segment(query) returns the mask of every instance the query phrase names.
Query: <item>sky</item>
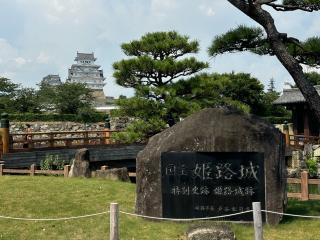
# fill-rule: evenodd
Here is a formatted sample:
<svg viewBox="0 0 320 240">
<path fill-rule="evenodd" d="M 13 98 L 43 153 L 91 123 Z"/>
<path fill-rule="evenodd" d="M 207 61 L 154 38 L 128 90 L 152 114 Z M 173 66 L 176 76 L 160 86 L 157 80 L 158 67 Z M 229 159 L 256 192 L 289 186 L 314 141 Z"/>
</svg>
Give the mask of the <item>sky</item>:
<svg viewBox="0 0 320 240">
<path fill-rule="evenodd" d="M 215 36 L 223 33 L 242 24 L 257 26 L 255 23 L 225 0 L 80 0 L 0 0 L 0 76 L 8 78 L 24 87 L 30 87 L 37 88 L 37 84 L 48 74 L 59 74 L 63 82 L 67 77 L 68 68 L 73 64 L 77 51 L 88 53 L 94 52 L 97 59 L 96 63 L 101 66 L 106 77 L 104 91 L 107 96 L 117 97 L 121 95 L 132 96 L 134 90 L 118 86 L 112 76 L 113 72 L 112 63 L 126 57 L 120 49 L 121 43 L 127 42 L 138 39 L 148 32 L 177 30 L 180 34 L 189 36 L 191 40 L 198 40 L 200 44 L 200 52 L 194 56 L 210 64 L 210 68 L 204 71 L 209 72 L 246 72 L 257 78 L 267 87 L 270 78 L 274 78 L 276 88 L 279 92 L 286 87 L 285 83 L 294 81 L 275 57 L 254 55 L 250 53 L 231 53 L 209 58 L 207 50 Z M 279 31 L 288 33 L 288 35 L 303 40 L 311 36 L 320 35 L 320 16 L 318 12 L 313 13 L 295 12 L 284 13 L 271 11 Z M 309 72 L 314 69 L 305 69 Z"/>
</svg>

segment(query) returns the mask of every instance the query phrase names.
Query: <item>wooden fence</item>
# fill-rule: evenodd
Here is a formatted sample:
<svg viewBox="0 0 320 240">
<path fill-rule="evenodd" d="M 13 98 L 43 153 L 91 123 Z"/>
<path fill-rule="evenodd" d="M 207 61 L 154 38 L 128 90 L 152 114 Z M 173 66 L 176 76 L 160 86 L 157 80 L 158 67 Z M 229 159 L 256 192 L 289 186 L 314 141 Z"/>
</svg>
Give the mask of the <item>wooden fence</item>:
<svg viewBox="0 0 320 240">
<path fill-rule="evenodd" d="M 4 164 L 0 164 L 0 176 L 1 176 L 7 173 L 8 174 L 29 174 L 30 176 L 34 176 L 35 174 L 54 175 L 63 175 L 64 177 L 68 177 L 68 174 L 70 170 L 70 165 L 66 165 L 64 166 L 64 170 L 40 170 L 36 169 L 36 165 L 34 164 L 33 163 L 30 167 L 30 169 L 8 169 L 4 168 Z"/>
<path fill-rule="evenodd" d="M 19 133 L 15 134 L 10 134 L 10 152 L 21 151 L 25 151 L 29 149 L 54 148 L 65 148 L 78 147 L 92 145 L 104 145 L 112 143 L 111 138 L 111 134 L 117 131 L 105 130 L 96 130 L 92 131 L 67 131 L 45 132 Z"/>
<path fill-rule="evenodd" d="M 7 173 L 8 174 L 27 174 L 31 176 L 34 176 L 35 174 L 52 175 L 64 175 L 64 177 L 68 177 L 68 174 L 70 170 L 70 165 L 66 165 L 64 166 L 64 170 L 40 170 L 36 169 L 36 165 L 34 164 L 31 165 L 29 169 L 7 169 L 3 167 L 5 166 L 4 164 L 0 164 L 0 176 L 1 176 Z M 129 177 L 136 177 L 136 173 L 134 172 L 128 172 Z M 109 169 L 109 167 L 105 165 L 100 167 L 101 170 L 105 170 Z"/>
<path fill-rule="evenodd" d="M 320 144 L 320 137 L 318 136 L 314 136 L 296 135 L 290 135 L 288 134 L 284 137 L 286 137 L 286 145 L 289 146 L 300 149 L 304 147 L 305 144 L 311 144 L 315 145 L 316 144 Z"/>
<path fill-rule="evenodd" d="M 320 200 L 320 194 L 309 194 L 309 185 L 320 185 L 320 179 L 309 179 L 307 171 L 303 171 L 302 173 L 301 171 L 301 177 L 300 179 L 296 178 L 288 178 L 287 181 L 288 184 L 300 184 L 301 188 L 301 191 L 296 193 L 290 192 L 287 193 L 288 198 L 295 198 L 299 199 L 303 201 L 312 200 Z"/>
</svg>

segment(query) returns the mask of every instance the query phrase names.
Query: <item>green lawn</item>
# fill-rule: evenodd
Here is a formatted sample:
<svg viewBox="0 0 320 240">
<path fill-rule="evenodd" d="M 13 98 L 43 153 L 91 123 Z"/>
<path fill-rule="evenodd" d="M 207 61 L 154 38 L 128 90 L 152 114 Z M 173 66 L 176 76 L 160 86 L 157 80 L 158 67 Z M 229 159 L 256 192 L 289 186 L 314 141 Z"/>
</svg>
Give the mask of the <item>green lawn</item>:
<svg viewBox="0 0 320 240">
<path fill-rule="evenodd" d="M 134 184 L 95 179 L 65 179 L 61 177 L 1 176 L 0 181 L 0 215 L 18 217 L 41 218 L 50 218 L 75 216 L 101 212 L 108 210 L 110 202 L 118 202 L 122 211 L 134 212 L 135 194 L 135 188 Z M 73 220 L 50 222 L 30 222 L 14 220 L 0 219 L 0 239 L 21 239 L 25 240 L 32 239 L 108 239 L 109 233 L 109 215 L 102 215 L 89 218 Z M 184 233 L 190 224 L 149 221 L 120 214 L 120 225 L 121 239 L 129 240 L 158 239 L 184 239 Z M 316 240 L 320 239 L 320 220 L 311 220 L 292 218 L 285 218 L 283 222 L 276 227 L 265 227 L 264 235 L 266 240 Z M 287 212 L 302 214 L 320 215 L 320 201 L 300 202 L 291 200 Z M 238 240 L 248 240 L 253 239 L 253 226 L 245 226 L 236 224 L 231 226 L 235 232 Z"/>
</svg>

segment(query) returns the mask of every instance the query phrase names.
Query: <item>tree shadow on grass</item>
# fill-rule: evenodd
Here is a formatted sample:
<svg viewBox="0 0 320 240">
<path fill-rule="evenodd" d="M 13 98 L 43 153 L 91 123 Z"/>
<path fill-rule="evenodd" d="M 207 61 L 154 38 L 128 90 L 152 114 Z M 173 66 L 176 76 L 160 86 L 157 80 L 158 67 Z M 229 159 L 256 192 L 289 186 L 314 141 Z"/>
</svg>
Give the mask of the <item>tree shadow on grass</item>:
<svg viewBox="0 0 320 240">
<path fill-rule="evenodd" d="M 312 200 L 307 201 L 289 200 L 287 208 L 285 212 L 285 213 L 292 214 L 301 215 L 316 216 L 320 216 L 320 201 Z M 280 222 L 283 223 L 287 223 L 292 222 L 298 219 L 298 217 L 294 217 L 284 216 L 282 221 Z M 310 218 L 302 218 L 305 220 L 313 220 Z"/>
</svg>

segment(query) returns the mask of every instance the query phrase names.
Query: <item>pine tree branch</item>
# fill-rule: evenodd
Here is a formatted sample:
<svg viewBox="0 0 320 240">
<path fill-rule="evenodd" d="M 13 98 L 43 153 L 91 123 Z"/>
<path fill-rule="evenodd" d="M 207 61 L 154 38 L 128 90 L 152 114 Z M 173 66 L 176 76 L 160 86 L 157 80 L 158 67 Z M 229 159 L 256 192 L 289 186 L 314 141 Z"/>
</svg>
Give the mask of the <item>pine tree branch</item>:
<svg viewBox="0 0 320 240">
<path fill-rule="evenodd" d="M 269 12 L 263 9 L 262 9 L 261 5 L 257 5 L 249 6 L 249 4 L 244 1 L 238 0 L 227 0 L 232 4 L 244 13 L 249 17 L 261 25 L 265 30 L 267 34 L 268 40 L 271 48 L 278 59 L 281 63 L 287 70 L 294 80 L 310 107 L 314 112 L 316 116 L 319 123 L 320 123 L 320 96 L 310 82 L 307 80 L 299 63 L 288 51 L 281 35 L 278 31 L 275 25 L 274 20 Z"/>
<path fill-rule="evenodd" d="M 277 11 L 291 11 L 300 10 L 308 12 L 319 11 L 320 9 L 320 5 L 318 4 L 306 4 L 292 5 L 288 5 L 272 3 L 267 3 L 265 4 L 271 7 Z"/>
<path fill-rule="evenodd" d="M 260 5 L 272 3 L 278 1 L 276 0 L 258 0 L 254 1 L 255 4 L 259 4 Z"/>
</svg>

